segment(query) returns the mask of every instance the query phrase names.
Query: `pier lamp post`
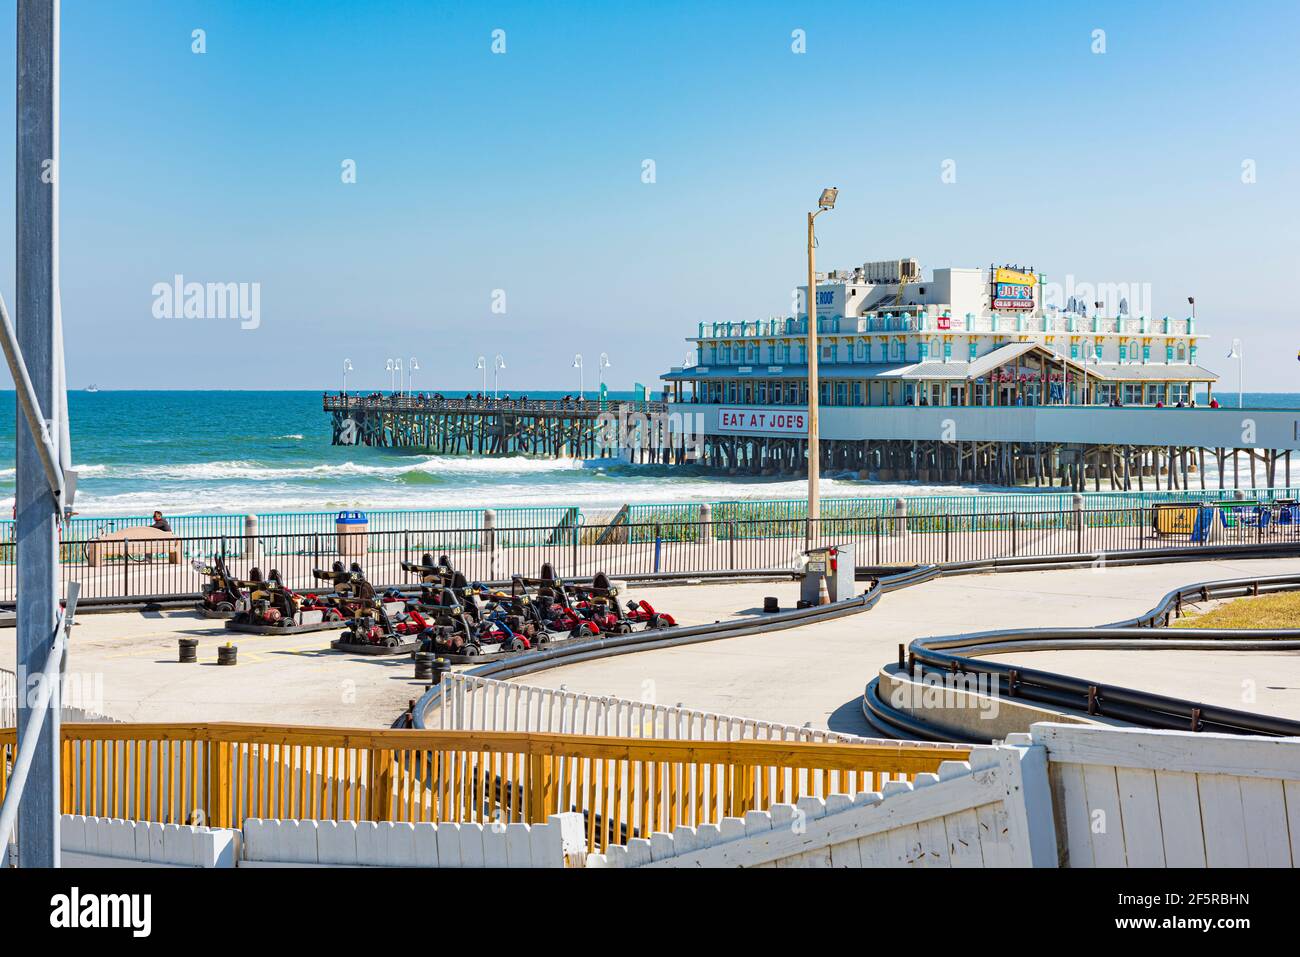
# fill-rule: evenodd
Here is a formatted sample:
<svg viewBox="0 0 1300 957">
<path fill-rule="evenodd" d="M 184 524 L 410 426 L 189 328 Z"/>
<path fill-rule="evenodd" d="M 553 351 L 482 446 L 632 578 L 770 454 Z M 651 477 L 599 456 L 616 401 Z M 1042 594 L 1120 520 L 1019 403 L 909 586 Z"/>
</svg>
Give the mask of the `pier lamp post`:
<svg viewBox="0 0 1300 957">
<path fill-rule="evenodd" d="M 353 366 L 350 359 L 345 358 L 343 362 L 343 393 L 347 394 L 347 377 L 349 372 L 353 371 Z"/>
<path fill-rule="evenodd" d="M 414 373 L 420 370 L 419 369 L 418 363 L 415 357 L 410 357 L 408 367 L 408 392 L 413 393 Z"/>
<path fill-rule="evenodd" d="M 603 371 L 611 366 L 607 353 L 602 352 L 599 357 L 598 364 L 598 381 L 597 392 L 599 397 L 603 384 Z"/>
<path fill-rule="evenodd" d="M 584 397 L 585 377 L 583 362 L 583 357 L 580 352 L 574 355 L 573 368 L 579 369 L 580 377 L 580 384 L 579 401 L 582 401 Z"/>
<path fill-rule="evenodd" d="M 395 392 L 394 377 L 393 373 L 395 368 L 394 362 L 391 358 L 386 361 L 386 369 L 390 374 L 390 393 Z"/>
<path fill-rule="evenodd" d="M 485 398 L 486 394 L 486 357 L 481 355 L 477 357 L 476 364 L 476 368 L 482 373 L 482 382 L 481 393 Z"/>
<path fill-rule="evenodd" d="M 494 399 L 499 398 L 499 372 L 507 366 L 502 355 L 497 354 L 494 359 Z"/>
<path fill-rule="evenodd" d="M 399 396 L 405 384 L 405 374 L 403 368 L 403 360 L 397 357 L 394 361 L 395 365 L 397 388 Z"/>
<path fill-rule="evenodd" d="M 807 334 L 808 402 L 808 495 L 806 542 L 810 547 L 815 536 L 814 529 L 820 518 L 819 485 L 819 418 L 818 414 L 819 396 L 817 327 L 816 318 L 815 243 L 814 219 L 823 212 L 834 208 L 839 189 L 831 187 L 823 190 L 819 199 L 817 211 L 807 213 L 808 284 L 806 293 L 808 320 Z"/>
<path fill-rule="evenodd" d="M 1243 407 L 1243 398 L 1242 385 L 1243 377 L 1242 366 L 1243 354 L 1242 343 L 1239 338 L 1233 338 L 1231 349 L 1226 358 L 1232 359 L 1236 359 L 1238 364 L 1238 382 L 1239 408 Z"/>
</svg>

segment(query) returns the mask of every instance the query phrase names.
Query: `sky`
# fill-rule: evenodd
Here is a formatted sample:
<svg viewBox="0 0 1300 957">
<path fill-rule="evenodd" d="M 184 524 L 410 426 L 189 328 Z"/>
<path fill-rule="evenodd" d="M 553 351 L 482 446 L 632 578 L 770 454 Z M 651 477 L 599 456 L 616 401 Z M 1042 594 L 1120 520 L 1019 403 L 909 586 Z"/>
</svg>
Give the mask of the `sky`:
<svg viewBox="0 0 1300 957">
<path fill-rule="evenodd" d="M 388 358 L 417 358 L 416 389 L 478 389 L 477 355 L 503 356 L 502 390 L 578 388 L 574 353 L 583 353 L 588 388 L 601 352 L 609 354 L 608 383 L 624 390 L 681 364 L 697 322 L 784 316 L 805 268 L 804 217 L 824 185 L 840 187 L 838 207 L 818 219 L 819 269 L 913 256 L 925 267 L 1028 263 L 1057 281 L 1150 283 L 1152 315 L 1185 315 L 1194 294 L 1203 341 L 1199 360 L 1235 387 L 1236 365 L 1224 358 L 1233 336 L 1243 339 L 1247 391 L 1300 391 L 1300 325 L 1294 278 L 1300 271 L 1300 7 L 1297 3 L 455 3 L 323 0 L 63 0 L 62 13 L 61 287 L 71 387 L 339 389 L 345 357 L 353 362 L 349 388 L 388 388 Z M 0 1 L 0 186 L 0 223 L 14 222 L 14 0 Z M 249 319 L 169 315 L 160 285 L 184 282 L 244 284 Z M 13 306 L 13 230 L 0 227 L 0 290 Z"/>
</svg>

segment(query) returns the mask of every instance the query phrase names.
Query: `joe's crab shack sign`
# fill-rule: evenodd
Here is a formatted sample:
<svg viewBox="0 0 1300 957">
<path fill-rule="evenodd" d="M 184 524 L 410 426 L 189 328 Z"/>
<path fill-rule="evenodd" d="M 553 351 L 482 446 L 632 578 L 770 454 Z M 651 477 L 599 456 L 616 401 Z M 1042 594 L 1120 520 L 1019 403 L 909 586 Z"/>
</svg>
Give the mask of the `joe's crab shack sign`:
<svg viewBox="0 0 1300 957">
<path fill-rule="evenodd" d="M 775 434 L 806 434 L 808 429 L 808 419 L 806 410 L 798 409 L 748 408 L 723 407 L 718 410 L 718 428 L 719 432 Z"/>
</svg>

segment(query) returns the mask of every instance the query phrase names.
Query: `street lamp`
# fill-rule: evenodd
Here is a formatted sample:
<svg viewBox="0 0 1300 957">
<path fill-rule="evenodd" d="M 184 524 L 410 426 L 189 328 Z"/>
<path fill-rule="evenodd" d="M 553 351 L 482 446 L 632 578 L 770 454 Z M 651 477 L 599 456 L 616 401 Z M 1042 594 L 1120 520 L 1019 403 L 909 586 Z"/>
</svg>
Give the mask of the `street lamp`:
<svg viewBox="0 0 1300 957">
<path fill-rule="evenodd" d="M 1232 346 L 1227 358 L 1232 359 L 1236 359 L 1238 363 L 1238 379 L 1239 409 L 1243 404 L 1242 394 L 1243 369 L 1242 364 L 1243 356 L 1242 343 L 1239 338 L 1232 339 Z"/>
<path fill-rule="evenodd" d="M 386 360 L 386 369 L 390 374 L 390 393 L 394 391 L 394 377 L 393 375 L 395 367 L 393 359 Z"/>
<path fill-rule="evenodd" d="M 584 379 L 583 360 L 581 353 L 577 353 L 574 358 L 573 367 L 579 370 L 580 374 L 580 386 L 579 401 L 583 401 L 585 383 Z"/>
<path fill-rule="evenodd" d="M 403 365 L 403 360 L 399 358 L 394 359 L 398 391 L 399 396 L 401 391 L 405 384 Z"/>
<path fill-rule="evenodd" d="M 498 398 L 499 394 L 499 372 L 507 367 L 502 354 L 497 354 L 494 359 L 494 399 Z"/>
<path fill-rule="evenodd" d="M 1191 317 L 1194 321 L 1196 316 L 1195 307 L 1196 302 L 1195 297 L 1189 296 L 1188 298 L 1188 302 L 1191 307 Z"/>
<path fill-rule="evenodd" d="M 598 364 L 598 386 L 597 390 L 599 398 L 603 384 L 603 373 L 604 369 L 609 368 L 611 364 L 607 353 L 602 352 L 599 357 Z"/>
<path fill-rule="evenodd" d="M 415 372 L 419 371 L 418 363 L 415 357 L 410 357 L 408 367 L 408 378 L 409 382 L 407 391 L 413 393 L 413 384 Z"/>
<path fill-rule="evenodd" d="M 343 393 L 346 394 L 347 390 L 347 376 L 349 372 L 353 371 L 353 366 L 350 359 L 343 359 Z"/>
<path fill-rule="evenodd" d="M 819 435 L 818 412 L 819 389 L 818 376 L 818 353 L 816 319 L 816 289 L 814 252 L 815 242 L 814 219 L 821 213 L 834 207 L 838 192 L 838 188 L 827 188 L 822 191 L 816 211 L 807 213 L 807 243 L 808 265 L 807 307 L 808 421 L 808 523 L 806 531 L 807 544 L 812 545 L 815 524 L 820 518 L 819 495 Z"/>
<path fill-rule="evenodd" d="M 485 356 L 481 355 L 477 357 L 476 363 L 476 367 L 482 374 L 482 381 L 481 394 L 484 398 L 486 395 L 486 360 Z"/>
</svg>

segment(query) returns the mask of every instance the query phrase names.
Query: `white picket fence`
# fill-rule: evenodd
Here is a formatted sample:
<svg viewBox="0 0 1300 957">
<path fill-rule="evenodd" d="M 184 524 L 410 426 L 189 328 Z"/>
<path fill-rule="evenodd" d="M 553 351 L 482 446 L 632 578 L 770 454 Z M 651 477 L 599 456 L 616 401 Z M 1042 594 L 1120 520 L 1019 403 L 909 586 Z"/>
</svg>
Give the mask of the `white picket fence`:
<svg viewBox="0 0 1300 957">
<path fill-rule="evenodd" d="M 937 774 L 919 774 L 913 782 L 888 781 L 881 792 L 801 799 L 797 805 L 779 804 L 765 811 L 751 811 L 743 818 L 726 818 L 717 825 L 677 828 L 671 833 L 656 833 L 588 857 L 588 867 L 836 867 L 1055 867 L 1056 851 L 1051 815 L 1027 814 L 1025 796 L 1040 804 L 1049 800 L 1044 749 L 1032 747 L 976 748 L 968 762 L 943 761 Z"/>
<path fill-rule="evenodd" d="M 912 782 L 887 782 L 880 794 L 830 795 L 723 820 L 719 825 L 657 833 L 588 857 L 588 867 L 716 867 L 720 866 L 859 867 L 1291 867 L 1300 866 L 1300 738 L 1270 738 L 1043 723 L 999 746 L 973 749 L 969 762 L 943 762 L 937 775 L 921 774 Z"/>
<path fill-rule="evenodd" d="M 63 814 L 61 822 L 62 866 L 67 867 L 125 868 L 142 867 L 323 867 L 558 868 L 583 865 L 587 847 L 581 814 L 568 813 L 549 816 L 545 824 L 418 823 L 247 819 L 242 829 L 223 829 Z"/>
<path fill-rule="evenodd" d="M 468 823 L 248 820 L 244 822 L 241 867 L 360 866 L 462 868 L 558 868 L 582 865 L 586 851 L 586 838 L 580 813 L 551 814 L 544 824 L 511 823 L 495 824 Z"/>
<path fill-rule="evenodd" d="M 0 669 L 0 728 L 15 728 L 17 723 L 17 685 L 15 673 L 4 669 Z"/>
<path fill-rule="evenodd" d="M 826 730 L 721 714 L 616 697 L 537 687 L 458 673 L 445 674 L 442 696 L 425 718 L 430 729 L 545 732 L 649 739 L 726 741 L 749 740 L 775 740 L 799 742 L 898 744 L 890 740 L 874 739 Z M 930 746 L 940 749 L 955 747 L 947 744 L 909 742 L 909 747 Z"/>
</svg>

